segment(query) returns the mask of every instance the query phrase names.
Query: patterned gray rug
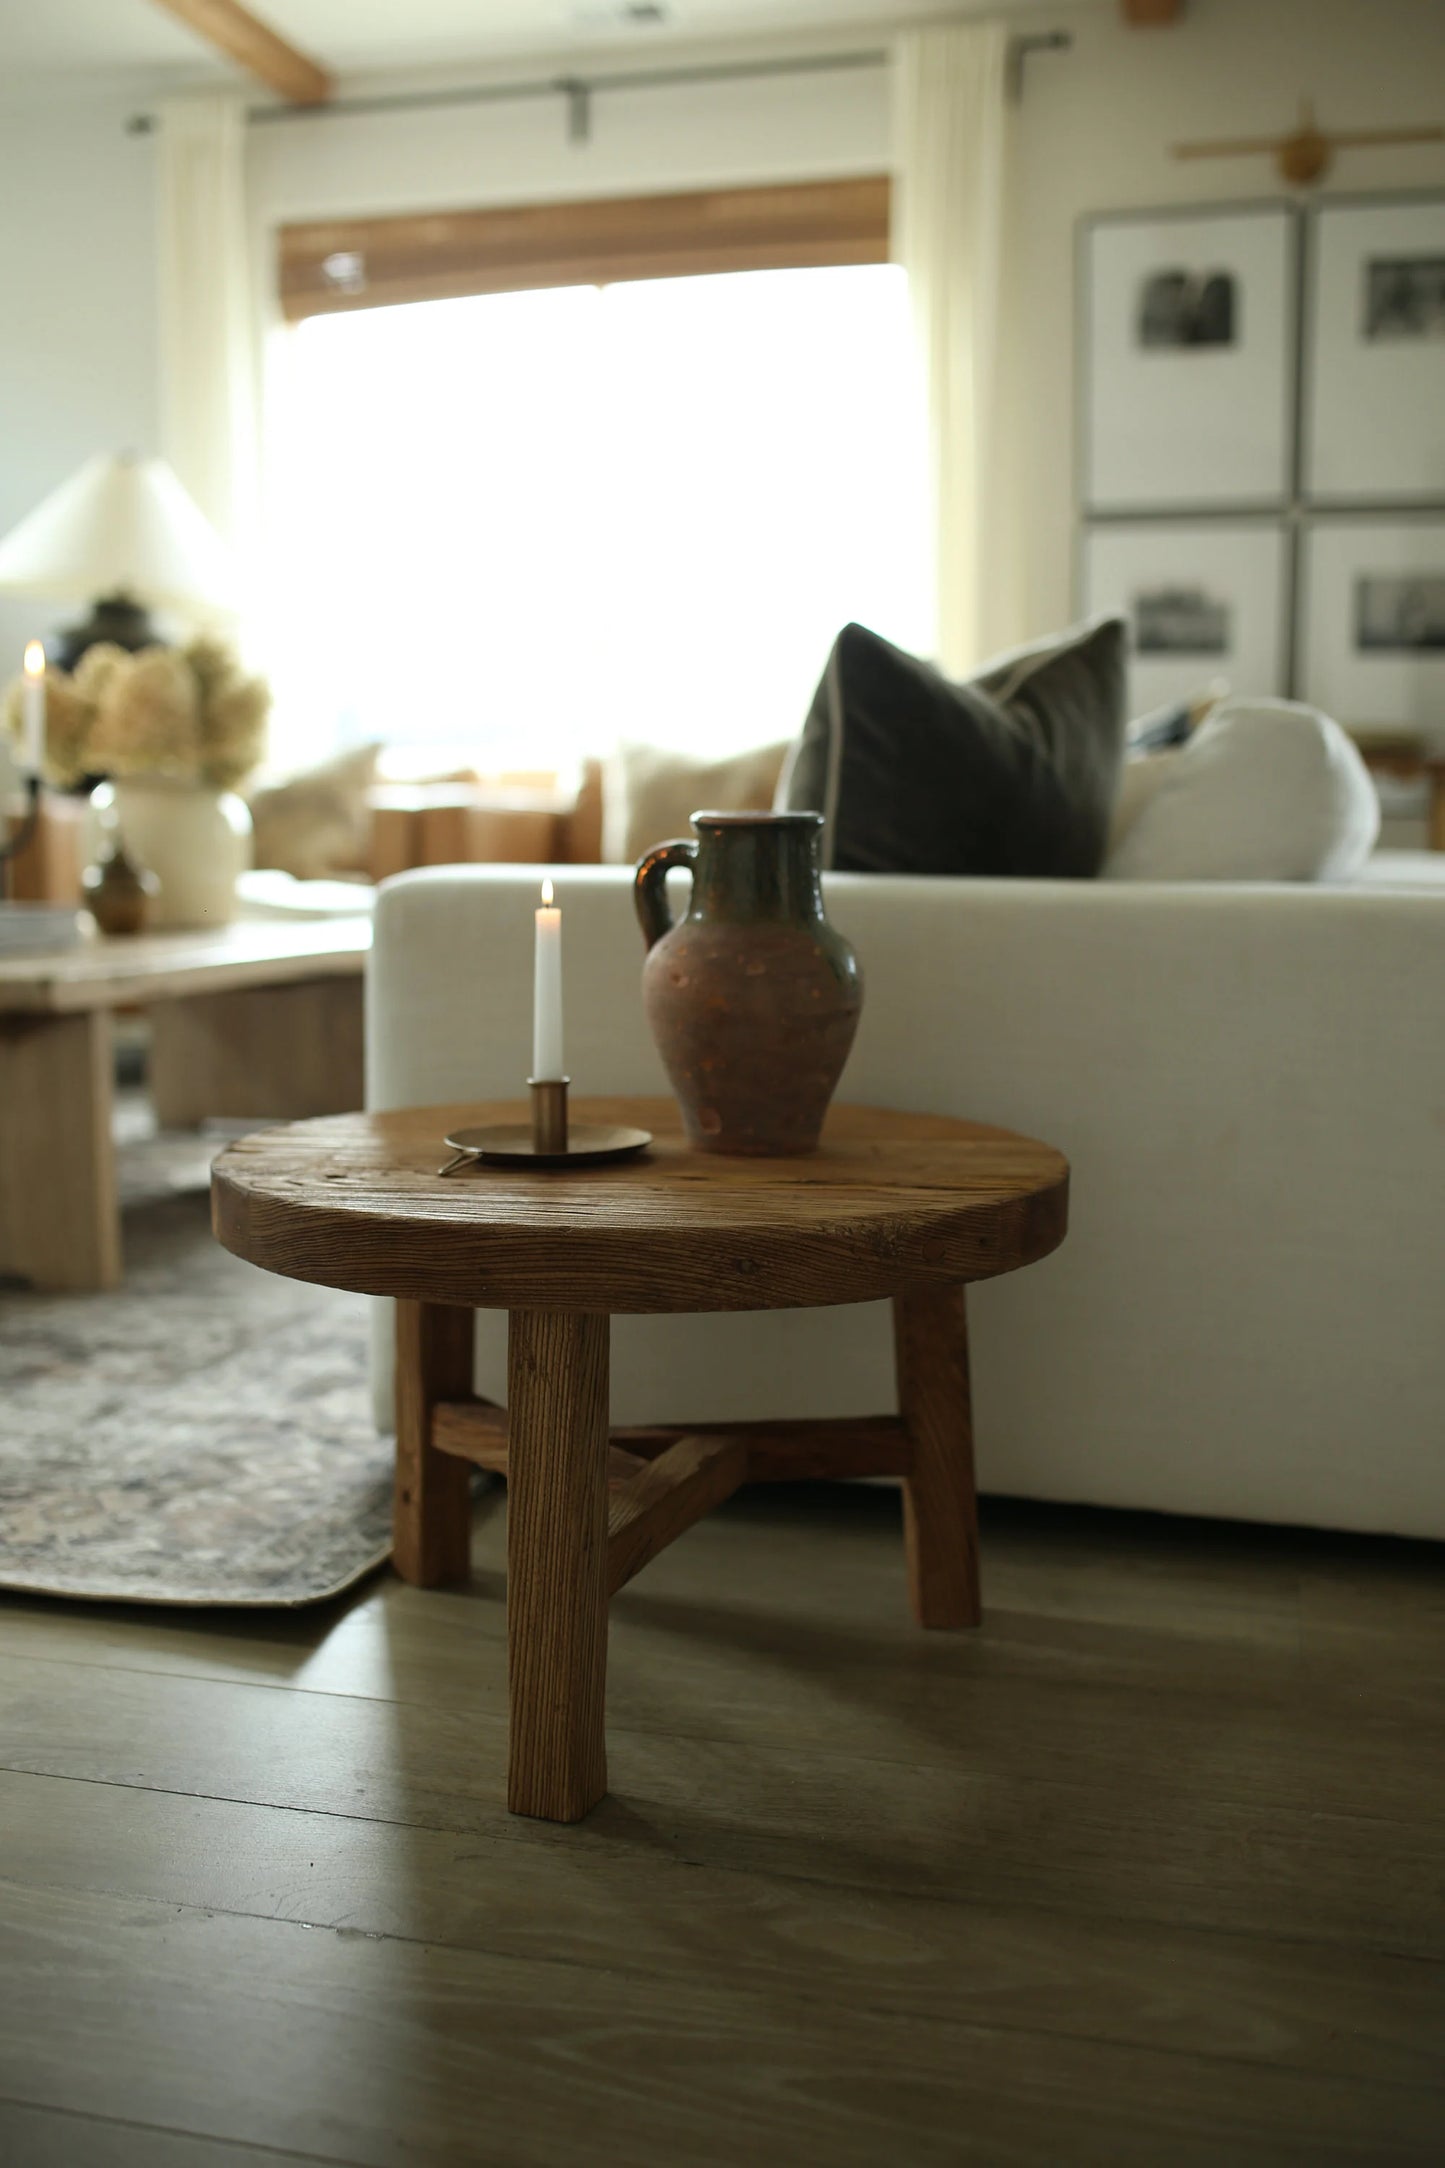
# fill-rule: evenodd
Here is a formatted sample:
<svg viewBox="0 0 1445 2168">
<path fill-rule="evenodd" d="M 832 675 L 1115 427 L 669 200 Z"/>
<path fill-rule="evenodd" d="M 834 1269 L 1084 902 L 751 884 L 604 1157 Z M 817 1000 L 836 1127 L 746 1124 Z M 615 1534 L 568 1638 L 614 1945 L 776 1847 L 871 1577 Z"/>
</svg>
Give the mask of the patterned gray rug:
<svg viewBox="0 0 1445 2168">
<path fill-rule="evenodd" d="M 216 1144 L 148 1135 L 134 1113 L 121 1155 L 126 1277 L 121 1290 L 103 1295 L 42 1296 L 0 1284 L 0 1588 L 70 1597 L 190 1605 L 292 1606 L 331 1597 L 383 1563 L 390 1551 L 391 1442 L 374 1432 L 366 1376 L 365 1301 L 267 1275 L 223 1253 L 208 1231 L 207 1167 Z"/>
</svg>

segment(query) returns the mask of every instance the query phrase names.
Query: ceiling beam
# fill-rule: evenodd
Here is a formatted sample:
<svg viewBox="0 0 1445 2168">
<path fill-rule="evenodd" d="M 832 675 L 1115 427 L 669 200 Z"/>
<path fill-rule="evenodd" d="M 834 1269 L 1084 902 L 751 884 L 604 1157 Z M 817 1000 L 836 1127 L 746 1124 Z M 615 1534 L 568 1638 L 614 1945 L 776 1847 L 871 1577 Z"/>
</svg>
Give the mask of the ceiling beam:
<svg viewBox="0 0 1445 2168">
<path fill-rule="evenodd" d="M 225 56 L 289 102 L 298 105 L 321 105 L 333 95 L 334 78 L 311 58 L 288 43 L 237 0 L 155 0 L 157 4 Z"/>
<path fill-rule="evenodd" d="M 1135 26 L 1168 24 L 1177 21 L 1183 14 L 1184 0 L 1120 0 L 1121 11 L 1126 22 Z"/>
</svg>

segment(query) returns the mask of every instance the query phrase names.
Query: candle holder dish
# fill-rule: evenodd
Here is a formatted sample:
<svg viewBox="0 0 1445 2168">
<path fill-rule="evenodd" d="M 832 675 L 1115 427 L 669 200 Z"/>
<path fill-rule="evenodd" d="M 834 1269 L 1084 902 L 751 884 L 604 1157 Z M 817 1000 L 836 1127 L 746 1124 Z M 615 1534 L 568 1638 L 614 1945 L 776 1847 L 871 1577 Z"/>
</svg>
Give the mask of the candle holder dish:
<svg viewBox="0 0 1445 2168">
<path fill-rule="evenodd" d="M 569 1079 L 528 1080 L 532 1099 L 532 1122 L 457 1129 L 444 1139 L 454 1155 L 437 1172 L 447 1176 L 467 1166 L 488 1165 L 529 1166 L 539 1168 L 571 1167 L 629 1158 L 641 1152 L 653 1141 L 651 1131 L 615 1125 L 570 1124 L 568 1109 Z"/>
</svg>

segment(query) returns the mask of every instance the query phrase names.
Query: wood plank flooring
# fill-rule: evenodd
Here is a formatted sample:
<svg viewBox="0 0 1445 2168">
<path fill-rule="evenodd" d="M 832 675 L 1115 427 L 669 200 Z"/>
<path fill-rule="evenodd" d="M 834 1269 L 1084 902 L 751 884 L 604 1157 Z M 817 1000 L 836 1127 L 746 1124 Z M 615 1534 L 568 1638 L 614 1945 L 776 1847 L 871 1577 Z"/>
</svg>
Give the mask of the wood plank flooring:
<svg viewBox="0 0 1445 2168">
<path fill-rule="evenodd" d="M 0 2161 L 12 2168 L 264 2168 L 295 2162 L 645 2168 L 954 2168 L 954 2164 L 1434 2163 L 1445 2157 L 1445 1576 L 1437 1549 L 1003 1506 L 983 1520 L 985 1626 L 975 1635 L 921 1634 L 908 1620 L 896 1492 L 822 1487 L 745 1492 L 649 1565 L 612 1603 L 608 1800 L 578 1829 L 520 1821 L 505 1813 L 505 1509 L 497 1492 L 481 1503 L 471 1585 L 426 1593 L 385 1577 L 326 1612 L 190 1615 L 0 1599 Z"/>
</svg>

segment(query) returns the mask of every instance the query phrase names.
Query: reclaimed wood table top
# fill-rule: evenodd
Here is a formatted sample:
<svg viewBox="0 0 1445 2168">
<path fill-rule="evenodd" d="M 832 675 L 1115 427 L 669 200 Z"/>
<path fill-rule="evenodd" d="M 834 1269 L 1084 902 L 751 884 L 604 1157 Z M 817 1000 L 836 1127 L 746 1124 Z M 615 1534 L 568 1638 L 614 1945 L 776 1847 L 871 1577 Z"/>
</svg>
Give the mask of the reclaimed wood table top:
<svg viewBox="0 0 1445 2168">
<path fill-rule="evenodd" d="M 121 938 L 92 934 L 70 948 L 0 957 L 0 1012 L 71 1012 L 133 1005 L 195 993 L 229 991 L 305 979 L 361 973 L 371 942 L 371 920 L 362 916 L 290 923 L 272 919 L 243 920 L 201 931 L 158 932 Z"/>
<path fill-rule="evenodd" d="M 917 1283 L 966 1283 L 1011 1271 L 1047 1255 L 1065 1238 L 1069 1165 L 1055 1148 L 1003 1129 L 939 1116 L 835 1105 L 817 1153 L 788 1159 L 731 1157 L 693 1150 L 671 1099 L 609 1098 L 574 1101 L 573 1121 L 637 1125 L 653 1131 L 654 1145 L 638 1159 L 571 1170 L 477 1166 L 441 1178 L 446 1135 L 456 1128 L 529 1119 L 525 1104 L 485 1103 L 348 1115 L 285 1125 L 241 1139 L 219 1155 L 213 1170 L 213 1225 L 222 1245 L 259 1266 L 287 1276 L 375 1295 L 476 1307 L 648 1314 L 807 1307 L 881 1299 Z"/>
</svg>

